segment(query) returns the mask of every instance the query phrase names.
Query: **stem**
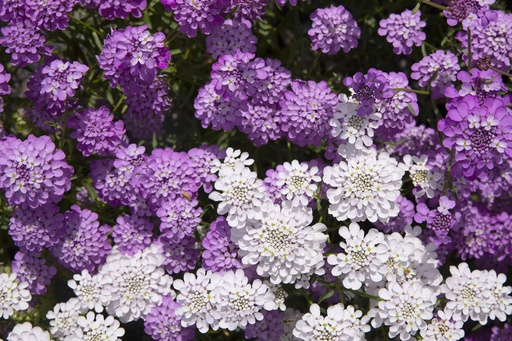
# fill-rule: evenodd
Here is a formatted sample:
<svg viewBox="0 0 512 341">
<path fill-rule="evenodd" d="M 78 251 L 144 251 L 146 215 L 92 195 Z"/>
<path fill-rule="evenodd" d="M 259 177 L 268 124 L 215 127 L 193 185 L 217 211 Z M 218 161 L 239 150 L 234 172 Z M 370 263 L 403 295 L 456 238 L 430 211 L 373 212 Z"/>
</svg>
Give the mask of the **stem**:
<svg viewBox="0 0 512 341">
<path fill-rule="evenodd" d="M 95 29 L 95 28 L 79 19 L 75 17 L 71 14 L 68 13 L 68 17 L 73 20 L 85 27 L 94 32 L 98 34 L 99 35 L 103 36 L 103 33 Z"/>
<path fill-rule="evenodd" d="M 472 42 L 471 37 L 471 31 L 468 27 L 467 31 L 468 37 L 468 71 L 472 69 L 472 51 L 471 46 Z"/>
<path fill-rule="evenodd" d="M 449 10 L 449 8 L 445 6 L 440 5 L 436 3 L 432 2 L 428 0 L 421 0 L 421 2 L 428 5 L 436 8 L 442 10 Z"/>
<path fill-rule="evenodd" d="M 502 75 L 503 75 L 512 79 L 512 74 L 510 74 L 501 70 L 496 68 L 497 67 L 491 66 L 490 65 L 490 69 L 491 69 L 496 72 L 497 72 Z"/>
<path fill-rule="evenodd" d="M 423 95 L 430 95 L 430 92 L 428 91 L 421 90 L 417 90 L 409 88 L 392 88 L 392 90 L 397 91 L 401 91 L 410 92 Z"/>
<path fill-rule="evenodd" d="M 377 301 L 386 301 L 380 297 L 371 295 L 364 292 L 354 290 L 345 288 L 345 290 L 346 290 L 354 294 L 368 298 L 373 299 Z"/>
</svg>

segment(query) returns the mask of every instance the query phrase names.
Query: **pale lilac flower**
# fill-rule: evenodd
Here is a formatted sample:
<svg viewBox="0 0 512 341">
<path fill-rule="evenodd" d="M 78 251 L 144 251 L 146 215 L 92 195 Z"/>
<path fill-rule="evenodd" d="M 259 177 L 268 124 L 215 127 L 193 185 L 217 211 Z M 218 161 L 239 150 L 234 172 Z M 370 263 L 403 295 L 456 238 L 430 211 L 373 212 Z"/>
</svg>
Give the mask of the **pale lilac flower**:
<svg viewBox="0 0 512 341">
<path fill-rule="evenodd" d="M 26 310 L 29 306 L 28 302 L 32 299 L 32 297 L 28 289 L 28 282 L 18 282 L 16 273 L 9 274 L 5 273 L 0 273 L 0 317 L 7 319 L 16 312 Z"/>
<path fill-rule="evenodd" d="M 296 160 L 294 160 L 290 163 L 286 162 L 283 165 L 283 170 L 277 172 L 278 181 L 274 184 L 281 189 L 281 194 L 286 200 L 291 201 L 294 207 L 307 206 L 311 199 L 312 199 L 318 188 L 321 178 L 318 174 L 319 172 L 318 167 L 314 166 L 309 167 L 308 163 L 300 163 Z"/>
<path fill-rule="evenodd" d="M 454 341 L 459 340 L 463 338 L 465 333 L 463 327 L 464 323 L 460 320 L 454 320 L 452 314 L 451 310 L 441 310 L 436 313 L 437 317 L 435 317 L 431 320 L 426 329 L 420 330 L 420 334 L 424 341 Z"/>
<path fill-rule="evenodd" d="M 102 302 L 107 300 L 106 294 L 109 294 L 104 289 L 102 283 L 102 274 L 91 275 L 88 270 L 84 269 L 80 274 L 74 274 L 72 279 L 68 280 L 67 284 L 72 289 L 80 303 L 80 310 L 85 310 L 85 311 L 94 309 L 97 313 L 101 313 L 103 310 Z"/>
<path fill-rule="evenodd" d="M 61 340 L 65 339 L 67 336 L 74 335 L 79 327 L 77 324 L 77 319 L 81 314 L 87 312 L 83 308 L 79 299 L 74 297 L 65 302 L 56 304 L 53 309 L 47 312 L 46 317 L 49 321 L 51 334 L 58 339 Z"/>
<path fill-rule="evenodd" d="M 30 322 L 26 322 L 22 324 L 17 324 L 7 337 L 7 341 L 52 341 L 50 338 L 50 334 L 39 327 L 33 327 Z"/>
<path fill-rule="evenodd" d="M 428 156 L 423 154 L 420 158 L 406 154 L 403 159 L 404 161 L 404 170 L 409 172 L 412 182 L 415 187 L 420 187 L 420 190 L 414 193 L 416 197 L 420 197 L 426 194 L 428 198 L 434 197 L 435 191 L 443 176 L 440 172 L 432 172 L 427 166 Z"/>
<path fill-rule="evenodd" d="M 124 328 L 120 327 L 120 322 L 110 315 L 106 318 L 102 315 L 89 311 L 86 316 L 78 316 L 77 321 L 78 329 L 76 329 L 75 334 L 66 338 L 66 341 L 94 341 L 98 340 L 107 341 L 121 341 L 121 337 L 125 334 Z"/>
</svg>

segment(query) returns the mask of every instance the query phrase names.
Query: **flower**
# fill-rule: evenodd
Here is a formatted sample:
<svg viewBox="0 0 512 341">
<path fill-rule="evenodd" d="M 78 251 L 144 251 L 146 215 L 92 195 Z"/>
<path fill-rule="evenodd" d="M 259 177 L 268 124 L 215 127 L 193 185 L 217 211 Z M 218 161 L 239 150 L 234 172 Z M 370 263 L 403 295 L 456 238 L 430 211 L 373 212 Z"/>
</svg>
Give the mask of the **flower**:
<svg viewBox="0 0 512 341">
<path fill-rule="evenodd" d="M 83 309 L 79 299 L 73 297 L 66 302 L 56 304 L 53 309 L 47 312 L 46 317 L 49 321 L 51 327 L 50 330 L 51 334 L 58 339 L 61 340 L 76 333 L 76 330 L 80 328 L 77 324 L 77 319 L 80 315 L 80 314 L 86 312 Z"/>
<path fill-rule="evenodd" d="M 75 334 L 66 338 L 66 340 L 73 341 L 93 341 L 97 340 L 112 341 L 121 341 L 120 337 L 126 333 L 120 325 L 119 321 L 112 316 L 106 318 L 102 315 L 89 311 L 86 316 L 78 316 L 76 323 L 80 327 L 76 329 Z"/>
<path fill-rule="evenodd" d="M 328 255 L 327 262 L 333 266 L 332 271 L 333 276 L 339 276 L 343 274 L 343 284 L 346 288 L 354 290 L 359 290 L 364 282 L 370 280 L 374 282 L 378 282 L 382 280 L 385 273 L 385 264 L 389 256 L 387 245 L 383 233 L 379 232 L 375 229 L 371 229 L 366 236 L 357 223 L 351 223 L 348 229 L 346 226 L 340 227 L 339 234 L 346 242 L 340 242 L 340 246 L 344 252 L 336 254 Z"/>
<path fill-rule="evenodd" d="M 28 340 L 33 341 L 51 341 L 49 332 L 43 330 L 39 327 L 33 327 L 30 322 L 26 322 L 22 324 L 17 324 L 7 337 L 7 341 L 24 341 Z"/>
<path fill-rule="evenodd" d="M 199 202 L 195 199 L 191 200 L 185 197 L 179 197 L 172 201 L 164 201 L 155 214 L 161 219 L 160 230 L 165 237 L 175 243 L 180 242 L 183 238 L 192 236 L 196 230 L 201 221 L 202 208 L 198 207 Z"/>
<path fill-rule="evenodd" d="M 19 250 L 16 254 L 11 264 L 12 271 L 16 273 L 19 281 L 28 283 L 29 285 L 28 290 L 34 295 L 41 295 L 48 291 L 46 287 L 50 284 L 53 277 L 58 271 L 55 267 L 46 265 L 46 260 L 38 254 L 20 252 Z"/>
<path fill-rule="evenodd" d="M 266 201 L 261 207 L 261 215 L 259 219 L 254 219 L 247 222 L 245 229 L 241 230 L 232 230 L 231 239 L 240 247 L 238 252 L 242 259 L 242 263 L 247 266 L 256 265 L 256 270 L 259 276 L 270 277 L 270 282 L 274 284 L 285 283 L 296 283 L 296 287 L 300 285 L 297 281 L 300 276 L 320 275 L 324 272 L 323 268 L 324 262 L 322 251 L 328 238 L 323 232 L 328 228 L 320 222 L 309 227 L 313 219 L 311 209 L 304 207 L 294 207 L 290 201 L 285 201 L 279 206 Z"/>
<path fill-rule="evenodd" d="M 277 307 L 274 301 L 275 296 L 269 289 L 260 279 L 255 279 L 250 285 L 242 269 L 234 271 L 228 271 L 222 275 L 222 280 L 218 287 L 214 290 L 216 295 L 217 308 L 220 315 L 219 327 L 232 331 L 238 328 L 244 328 L 249 324 L 253 324 L 263 319 L 262 309 L 269 310 L 277 309 Z"/>
<path fill-rule="evenodd" d="M 454 320 L 450 311 L 441 310 L 437 312 L 437 317 L 434 317 L 425 329 L 420 330 L 420 334 L 425 341 L 452 341 L 459 340 L 463 338 L 465 333 L 463 329 L 463 321 L 458 320 Z"/>
<path fill-rule="evenodd" d="M 457 72 L 461 69 L 457 58 L 451 51 L 438 50 L 433 53 L 425 57 L 420 61 L 411 66 L 411 78 L 418 81 L 419 85 L 424 87 L 430 84 L 433 92 L 432 95 L 434 99 L 442 97 L 445 88 L 452 85 L 452 84 L 456 79 Z"/>
<path fill-rule="evenodd" d="M 257 38 L 252 34 L 251 27 L 252 26 L 250 21 L 246 20 L 226 19 L 221 26 L 213 30 L 212 34 L 206 37 L 206 49 L 208 53 L 212 54 L 212 58 L 216 59 L 223 54 L 233 54 L 237 51 L 252 53 L 256 52 L 256 48 Z"/>
<path fill-rule="evenodd" d="M 456 203 L 445 196 L 441 196 L 439 200 L 439 207 L 435 210 L 430 210 L 425 203 L 419 203 L 416 208 L 417 212 L 414 216 L 414 220 L 419 223 L 426 221 L 428 230 L 435 234 L 429 238 L 437 245 L 450 243 L 451 239 L 448 235 L 449 233 L 460 219 L 462 215 L 458 212 L 452 213 L 450 210 L 454 208 Z"/>
<path fill-rule="evenodd" d="M 367 219 L 372 222 L 376 221 L 387 222 L 390 217 L 398 216 L 399 208 L 395 202 L 399 195 L 402 183 L 401 179 L 405 172 L 399 167 L 397 161 L 384 152 L 380 153 L 370 150 L 367 154 L 361 153 L 350 156 L 346 160 L 332 166 L 328 166 L 324 170 L 323 182 L 333 187 L 326 192 L 329 200 L 329 211 L 339 222 L 350 218 L 354 223 Z"/>
<path fill-rule="evenodd" d="M 18 282 L 16 273 L 9 274 L 5 273 L 0 273 L 0 317 L 6 319 L 13 315 L 15 311 L 19 311 L 26 310 L 29 306 L 28 302 L 33 298 L 27 289 L 29 285 L 27 282 Z"/>
<path fill-rule="evenodd" d="M 191 270 L 195 268 L 200 256 L 200 251 L 196 245 L 196 238 L 189 236 L 187 236 L 177 242 L 167 238 L 165 235 L 161 235 L 155 243 L 161 246 L 162 252 L 165 258 L 162 266 L 169 274 L 173 274 Z"/>
<path fill-rule="evenodd" d="M 484 28 L 488 26 L 490 21 L 496 21 L 496 13 L 489 10 L 489 5 L 493 4 L 496 0 L 451 0 L 449 3 L 448 9 L 443 11 L 443 15 L 447 18 L 448 25 L 453 26 L 457 25 L 460 21 L 464 30 L 473 29 L 480 25 Z"/>
<path fill-rule="evenodd" d="M 107 107 L 102 106 L 97 110 L 90 108 L 75 114 L 68 121 L 68 127 L 75 130 L 69 136 L 78 140 L 77 149 L 85 156 L 89 156 L 95 153 L 101 156 L 114 155 L 119 146 L 123 144 L 123 139 L 125 131 L 123 121 L 113 121 L 114 116 Z"/>
<path fill-rule="evenodd" d="M 368 314 L 373 318 L 371 325 L 375 328 L 380 327 L 383 323 L 389 327 L 389 331 L 388 335 L 392 338 L 399 335 L 400 340 L 408 340 L 417 333 L 418 330 L 422 330 L 427 327 L 426 320 L 430 320 L 433 315 L 433 311 L 437 298 L 433 291 L 417 282 L 412 284 L 408 282 L 401 284 L 394 282 L 389 282 L 387 287 L 379 290 L 377 295 L 384 300 L 378 302 L 378 306 L 370 310 Z"/>
<path fill-rule="evenodd" d="M 185 328 L 181 326 L 181 321 L 180 317 L 176 315 L 176 309 L 181 306 L 172 300 L 169 296 L 164 296 L 161 304 L 152 308 L 150 313 L 145 317 L 144 326 L 144 331 L 156 341 L 164 341 L 168 340 L 185 341 L 193 340 L 195 335 L 193 328 Z"/>
<path fill-rule="evenodd" d="M 131 256 L 140 250 L 144 249 L 151 244 L 153 225 L 147 217 L 141 217 L 131 214 L 133 215 L 127 215 L 119 216 L 116 220 L 117 224 L 113 226 L 112 237 L 115 243 L 118 247 L 119 252 Z"/>
<path fill-rule="evenodd" d="M 74 274 L 72 279 L 68 280 L 67 284 L 74 292 L 79 302 L 79 308 L 75 308 L 81 311 L 85 311 L 94 309 L 97 313 L 101 313 L 103 311 L 103 307 L 102 303 L 107 301 L 108 299 L 109 292 L 104 289 L 102 282 L 102 274 L 91 275 L 88 270 L 84 269 L 80 274 Z"/>
<path fill-rule="evenodd" d="M 426 33 L 419 31 L 426 26 L 426 22 L 421 20 L 421 11 L 417 10 L 414 14 L 411 10 L 406 10 L 399 14 L 392 13 L 388 18 L 380 20 L 379 25 L 378 34 L 381 36 L 386 36 L 386 40 L 393 45 L 393 52 L 396 54 L 403 54 L 407 55 L 412 53 L 412 45 L 421 46 L 423 41 L 426 39 Z"/>
<path fill-rule="evenodd" d="M 93 5 L 90 7 L 97 7 L 99 14 L 104 17 L 108 20 L 113 20 L 117 18 L 126 19 L 130 14 L 136 18 L 140 18 L 142 15 L 142 11 L 146 9 L 147 4 L 147 0 L 126 0 L 122 1 L 118 0 L 111 1 L 93 0 L 84 0 L 89 1 L 89 5 Z"/>
<path fill-rule="evenodd" d="M 202 240 L 202 245 L 205 250 L 201 253 L 202 261 L 202 265 L 204 269 L 222 273 L 229 270 L 242 269 L 242 264 L 238 257 L 238 248 L 231 240 L 231 229 L 225 218 L 221 216 L 210 224 L 210 229 Z"/>
<path fill-rule="evenodd" d="M 23 204 L 33 209 L 50 202 L 56 203 L 61 200 L 65 192 L 71 188 L 71 176 L 74 170 L 66 163 L 64 152 L 55 148 L 55 144 L 51 140 L 49 136 L 34 137 L 31 133 L 24 142 L 15 138 L 7 145 L 4 153 L 0 155 L 0 187 L 6 190 L 5 195 L 9 204 L 13 206 Z"/>
<path fill-rule="evenodd" d="M 310 16 L 312 23 L 312 28 L 308 31 L 312 44 L 312 49 L 315 50 L 321 49 L 322 53 L 337 54 L 341 48 L 346 53 L 358 46 L 358 39 L 360 35 L 360 29 L 357 23 L 353 18 L 350 12 L 342 5 L 338 6 L 331 5 L 329 8 L 320 8 L 314 11 Z"/>
<path fill-rule="evenodd" d="M 0 95 L 2 95 L 9 94 L 11 91 L 11 89 L 8 83 L 11 77 L 11 75 L 5 71 L 4 65 L 0 64 Z"/>
<path fill-rule="evenodd" d="M 370 330 L 370 326 L 367 324 L 370 319 L 366 316 L 362 316 L 362 311 L 356 310 L 351 306 L 346 307 L 340 303 L 327 308 L 327 316 L 321 316 L 319 304 L 312 304 L 310 307 L 310 312 L 305 314 L 297 322 L 293 331 L 293 335 L 299 339 L 307 341 L 326 340 L 365 340 L 364 334 Z"/>
<path fill-rule="evenodd" d="M 220 314 L 217 310 L 217 298 L 213 291 L 219 287 L 222 278 L 220 274 L 201 268 L 194 273 L 185 273 L 182 280 L 180 279 L 174 281 L 173 286 L 179 293 L 176 298 L 176 302 L 181 305 L 175 311 L 176 316 L 181 318 L 181 326 L 186 327 L 196 325 L 197 329 L 202 333 L 207 333 L 210 325 L 215 331 L 219 326 L 219 322 Z"/>
<path fill-rule="evenodd" d="M 283 320 L 285 315 L 283 311 L 278 310 L 274 310 L 270 311 L 262 310 L 263 318 L 261 321 L 256 321 L 255 324 L 250 324 L 245 327 L 244 331 L 244 335 L 246 339 L 255 339 L 260 341 L 269 340 L 281 340 L 280 338 L 284 333 L 284 327 Z"/>
<path fill-rule="evenodd" d="M 332 93 L 326 81 L 321 82 L 294 80 L 291 84 L 291 90 L 287 90 L 284 94 L 284 97 L 279 104 L 282 108 L 281 117 L 281 128 L 286 134 L 288 139 L 302 147 L 309 145 L 321 146 L 322 140 L 328 138 L 330 130 L 329 120 L 333 117 L 338 102 L 337 95 Z"/>
<path fill-rule="evenodd" d="M 281 189 L 281 193 L 283 197 L 292 202 L 292 206 L 296 207 L 301 206 L 307 206 L 312 199 L 318 188 L 317 184 L 321 182 L 321 178 L 318 174 L 318 167 L 314 166 L 310 167 L 307 163 L 300 163 L 296 160 L 293 160 L 292 163 L 284 162 L 282 170 L 277 172 L 278 179 L 275 185 Z"/>
<path fill-rule="evenodd" d="M 415 156 L 407 155 L 403 157 L 405 168 L 404 166 L 404 170 L 408 171 L 414 186 L 418 186 L 422 189 L 414 194 L 416 197 L 420 197 L 425 194 L 430 198 L 434 197 L 434 190 L 436 190 L 439 182 L 442 179 L 443 175 L 438 172 L 432 173 L 426 165 L 428 159 L 428 155 L 423 155 L 419 158 Z"/>
</svg>

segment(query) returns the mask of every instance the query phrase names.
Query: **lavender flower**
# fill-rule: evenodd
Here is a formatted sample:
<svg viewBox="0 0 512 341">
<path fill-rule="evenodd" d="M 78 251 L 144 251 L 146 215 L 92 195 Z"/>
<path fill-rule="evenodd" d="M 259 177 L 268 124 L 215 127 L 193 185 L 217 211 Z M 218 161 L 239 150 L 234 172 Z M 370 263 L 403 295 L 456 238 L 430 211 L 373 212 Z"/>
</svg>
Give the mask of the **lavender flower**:
<svg viewBox="0 0 512 341">
<path fill-rule="evenodd" d="M 231 229 L 224 217 L 219 217 L 210 224 L 210 229 L 202 241 L 202 245 L 205 250 L 201 253 L 203 269 L 222 273 L 231 270 L 241 269 L 242 267 L 241 260 L 237 258 L 238 247 L 230 240 L 231 233 Z"/>
<path fill-rule="evenodd" d="M 302 147 L 309 145 L 321 146 L 322 140 L 328 137 L 331 129 L 329 121 L 333 116 L 338 102 L 337 94 L 333 93 L 325 81 L 317 83 L 313 81 L 304 82 L 306 81 L 294 80 L 291 85 L 291 90 L 286 91 L 283 100 L 279 103 L 282 108 L 281 119 L 281 128 L 286 134 L 288 139 Z"/>
<path fill-rule="evenodd" d="M 47 290 L 47 286 L 50 284 L 53 277 L 58 271 L 55 267 L 46 265 L 46 261 L 44 258 L 40 258 L 40 254 L 24 253 L 20 251 L 17 252 L 11 265 L 12 271 L 17 274 L 18 280 L 29 283 L 28 289 L 32 295 L 43 295 Z"/>
<path fill-rule="evenodd" d="M 282 137 L 283 133 L 281 129 L 281 125 L 280 108 L 276 105 L 257 105 L 250 103 L 248 105 L 247 111 L 242 111 L 241 120 L 239 120 L 237 125 L 239 130 L 248 135 L 249 140 L 258 146 L 266 145 L 271 140 L 276 140 Z"/>
<path fill-rule="evenodd" d="M 0 37 L 0 45 L 2 45 L 6 48 L 5 52 L 11 54 L 11 65 L 22 67 L 37 62 L 41 57 L 41 55 L 50 55 L 53 47 L 44 44 L 45 42 L 45 37 L 32 22 L 28 20 L 18 20 L 9 26 L 3 27 L 0 30 L 3 36 Z"/>
<path fill-rule="evenodd" d="M 253 84 L 257 90 L 253 95 L 252 103 L 265 105 L 267 106 L 277 104 L 281 101 L 284 96 L 284 94 L 291 82 L 291 72 L 282 66 L 280 60 L 268 58 L 264 59 L 260 58 L 255 58 L 251 63 L 251 68 L 255 71 L 258 76 L 258 81 Z"/>
<path fill-rule="evenodd" d="M 236 10 L 233 15 L 233 18 L 237 20 L 246 20 L 253 21 L 257 19 L 261 20 L 261 16 L 265 14 L 266 7 L 271 0 L 231 0 L 231 5 L 226 8 L 224 12 L 229 13 L 236 8 Z"/>
<path fill-rule="evenodd" d="M 48 136 L 36 137 L 30 134 L 25 141 L 13 139 L 6 146 L 5 153 L 0 154 L 0 188 L 6 189 L 5 195 L 9 204 L 13 206 L 23 204 L 33 209 L 41 205 L 51 202 L 55 203 L 61 200 L 65 192 L 69 190 L 71 186 L 70 180 L 74 170 L 65 162 L 65 155 L 61 150 L 55 149 L 55 145 Z"/>
<path fill-rule="evenodd" d="M 180 196 L 173 200 L 164 201 L 158 209 L 156 215 L 161 219 L 160 231 L 169 239 L 176 243 L 186 237 L 192 236 L 201 220 L 202 209 L 198 205 L 198 201 L 195 199 L 191 200 L 183 196 Z"/>
<path fill-rule="evenodd" d="M 28 254 L 32 252 L 39 252 L 46 248 L 50 248 L 57 242 L 64 228 L 64 216 L 59 212 L 59 208 L 53 203 L 42 205 L 33 210 L 25 207 L 19 207 L 14 210 L 11 217 L 9 227 L 9 234 L 13 240 L 15 245 Z"/>
<path fill-rule="evenodd" d="M 195 169 L 195 174 L 200 177 L 205 192 L 210 193 L 213 188 L 212 183 L 216 181 L 217 177 L 215 173 L 211 171 L 214 166 L 215 160 L 218 160 L 222 153 L 219 151 L 218 147 L 214 145 L 212 146 L 203 145 L 198 148 L 194 148 L 190 149 L 187 153 L 191 160 L 193 164 L 193 168 Z"/>
<path fill-rule="evenodd" d="M 206 35 L 212 34 L 213 30 L 220 26 L 224 21 L 221 13 L 226 6 L 226 1 L 208 0 L 196 0 L 191 2 L 187 0 L 160 0 L 167 10 L 173 12 L 174 18 L 178 23 L 180 32 L 186 35 L 190 38 L 196 37 L 198 29 L 199 29 Z"/>
<path fill-rule="evenodd" d="M 437 51 L 423 58 L 420 62 L 416 63 L 411 66 L 412 71 L 411 78 L 417 80 L 419 85 L 424 87 L 430 84 L 432 88 L 432 95 L 434 99 L 442 97 L 444 90 L 447 86 L 451 86 L 456 79 L 456 75 L 460 68 L 457 57 L 450 51 L 437 50 Z"/>
<path fill-rule="evenodd" d="M 168 340 L 183 341 L 193 340 L 195 335 L 193 328 L 186 328 L 181 326 L 181 317 L 177 316 L 175 312 L 181 305 L 173 300 L 168 296 L 164 296 L 161 304 L 152 308 L 149 314 L 146 315 L 144 321 L 145 332 L 156 341 L 164 341 Z"/>
<path fill-rule="evenodd" d="M 443 13 L 447 20 L 448 25 L 454 26 L 461 22 L 464 30 L 473 29 L 480 25 L 485 28 L 489 25 L 489 22 L 496 20 L 496 13 L 489 10 L 489 5 L 493 4 L 496 0 L 451 0 L 449 3 L 448 10 L 444 10 Z"/>
<path fill-rule="evenodd" d="M 512 156 L 512 114 L 502 99 L 496 98 L 487 98 L 482 105 L 478 98 L 472 95 L 468 95 L 451 100 L 447 105 L 448 112 L 446 118 L 438 122 L 438 129 L 446 136 L 442 144 L 447 148 L 454 148 L 455 156 L 455 162 L 452 168 L 452 175 L 459 177 L 463 176 L 470 180 L 483 176 L 487 170 L 493 169 L 494 165 L 502 164 L 504 158 Z"/>
<path fill-rule="evenodd" d="M 469 94 L 477 96 L 482 104 L 486 97 L 497 97 L 501 91 L 506 91 L 506 88 L 501 78 L 497 72 L 492 70 L 481 70 L 474 68 L 469 71 L 471 72 L 462 71 L 458 72 L 457 79 L 462 83 L 459 90 L 452 86 L 446 87 L 444 93 L 446 97 L 451 98 L 462 97 Z"/>
<path fill-rule="evenodd" d="M 233 54 L 237 51 L 252 53 L 256 52 L 256 48 L 257 38 L 252 34 L 250 21 L 242 19 L 243 20 L 226 19 L 222 25 L 214 30 L 206 39 L 206 46 L 207 52 L 211 54 L 214 59 L 217 59 L 220 55 L 227 54 Z"/>
<path fill-rule="evenodd" d="M 164 43 L 165 35 L 159 31 L 152 36 L 148 30 L 146 25 L 136 27 L 129 26 L 123 29 L 114 30 L 105 38 L 103 49 L 101 53 L 97 58 L 101 69 L 105 71 L 104 75 L 105 79 L 109 80 L 111 87 L 116 87 L 119 83 L 126 94 L 133 94 L 141 91 L 140 86 L 149 86 L 155 80 L 158 69 L 163 69 L 167 66 L 171 58 L 169 50 L 165 47 Z"/>
<path fill-rule="evenodd" d="M 26 0 L 22 10 L 25 12 L 23 17 L 34 22 L 36 27 L 41 27 L 49 31 L 64 30 L 68 27 L 69 19 L 68 13 L 72 11 L 73 7 L 78 3 L 78 0 Z"/>
<path fill-rule="evenodd" d="M 267 311 L 262 311 L 263 315 L 263 319 L 260 321 L 258 321 L 254 324 L 247 325 L 244 331 L 245 339 L 254 339 L 259 341 L 268 340 L 280 340 L 280 338 L 284 333 L 284 327 L 283 322 L 285 313 L 280 310 Z"/>
<path fill-rule="evenodd" d="M 439 200 L 439 206 L 434 210 L 430 210 L 425 203 L 419 203 L 417 207 L 417 212 L 414 216 L 414 220 L 419 223 L 426 222 L 430 241 L 437 245 L 446 244 L 450 243 L 452 240 L 449 236 L 450 231 L 456 226 L 461 217 L 461 215 L 458 211 L 452 212 L 456 203 L 445 196 L 441 196 Z"/>
<path fill-rule="evenodd" d="M 147 217 L 140 217 L 133 215 L 125 215 L 117 217 L 116 221 L 118 223 L 112 227 L 112 237 L 120 253 L 132 256 L 137 252 L 146 248 L 151 244 L 153 225 Z"/>
<path fill-rule="evenodd" d="M 97 266 L 104 262 L 111 249 L 111 246 L 107 239 L 107 233 L 111 231 L 111 227 L 107 225 L 100 225 L 97 214 L 87 209 L 82 210 L 78 205 L 72 205 L 70 210 L 65 213 L 66 228 L 65 233 L 61 238 L 57 244 L 53 246 L 51 250 L 53 255 L 58 259 L 61 264 L 73 271 L 76 272 L 86 269 L 91 272 L 95 270 Z"/>
<path fill-rule="evenodd" d="M 350 88 L 354 92 L 353 97 L 360 105 L 357 111 L 359 116 L 363 116 L 368 115 L 374 112 L 374 105 L 378 100 L 383 101 L 392 97 L 394 93 L 390 86 L 385 73 L 372 67 L 364 76 L 361 72 L 356 73 L 353 77 L 346 77 L 343 81 L 344 85 Z"/>
<path fill-rule="evenodd" d="M 393 13 L 386 19 L 382 19 L 379 23 L 380 27 L 377 33 L 381 36 L 386 36 L 386 40 L 393 45 L 393 52 L 396 54 L 403 54 L 407 55 L 412 53 L 412 46 L 421 46 L 423 41 L 426 39 L 426 34 L 420 31 L 427 23 L 421 20 L 421 12 L 419 11 L 413 14 L 411 10 L 406 10 L 398 15 Z"/>
<path fill-rule="evenodd" d="M 5 71 L 4 65 L 0 64 L 0 95 L 2 95 L 9 94 L 11 91 L 11 89 L 8 83 L 11 77 L 11 75 Z"/>
<path fill-rule="evenodd" d="M 287 2 L 291 5 L 289 6 L 296 6 L 299 0 L 275 0 L 276 4 L 280 5 L 278 6 L 284 6 Z M 303 2 L 307 0 L 302 0 Z"/>
<path fill-rule="evenodd" d="M 186 236 L 177 242 L 171 240 L 162 234 L 154 244 L 161 246 L 161 252 L 165 258 L 164 262 L 161 266 L 170 274 L 175 274 L 186 271 L 193 270 L 200 258 L 200 252 L 199 248 L 195 247 L 196 241 L 194 237 Z"/>
<path fill-rule="evenodd" d="M 142 15 L 142 11 L 146 9 L 147 4 L 147 0 L 111 0 L 107 1 L 101 0 L 90 0 L 94 5 L 98 7 L 99 14 L 109 20 L 113 20 L 117 18 L 126 19 L 130 14 L 139 19 Z"/>
<path fill-rule="evenodd" d="M 350 13 L 341 5 L 336 7 L 332 5 L 328 8 L 319 8 L 309 16 L 312 21 L 312 27 L 308 32 L 312 42 L 312 49 L 315 50 L 321 49 L 322 53 L 337 54 L 341 48 L 346 53 L 358 46 L 358 39 L 360 35 L 360 29 Z"/>
<path fill-rule="evenodd" d="M 113 122 L 114 115 L 110 113 L 109 109 L 103 106 L 97 110 L 90 108 L 77 113 L 68 120 L 68 126 L 76 131 L 69 134 L 73 138 L 77 139 L 77 149 L 85 156 L 89 156 L 95 153 L 101 156 L 109 155 L 113 155 L 118 147 L 122 144 L 125 131 L 123 121 L 119 121 Z"/>
</svg>

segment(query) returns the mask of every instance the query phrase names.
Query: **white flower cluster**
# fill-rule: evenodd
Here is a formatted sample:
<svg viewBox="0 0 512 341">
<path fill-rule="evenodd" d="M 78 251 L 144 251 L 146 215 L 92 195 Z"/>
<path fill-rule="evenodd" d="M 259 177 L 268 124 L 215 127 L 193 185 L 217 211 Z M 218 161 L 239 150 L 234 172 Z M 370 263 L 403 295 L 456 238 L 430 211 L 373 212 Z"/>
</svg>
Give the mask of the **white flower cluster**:
<svg viewBox="0 0 512 341">
<path fill-rule="evenodd" d="M 291 201 L 294 207 L 307 206 L 309 202 L 318 188 L 321 178 L 318 174 L 319 170 L 317 166 L 310 167 L 305 163 L 300 163 L 296 160 L 294 160 L 290 163 L 286 162 L 283 165 L 284 170 L 277 173 L 278 180 L 275 185 L 281 189 L 280 193 L 286 200 Z"/>
<path fill-rule="evenodd" d="M 179 291 L 176 301 L 181 305 L 176 311 L 176 315 L 181 317 L 181 323 L 183 327 L 196 325 L 200 332 L 205 333 L 210 329 L 224 328 L 232 331 L 238 328 L 244 328 L 249 324 L 253 324 L 263 319 L 262 309 L 269 310 L 274 310 L 278 308 L 275 296 L 266 284 L 256 278 L 251 284 L 242 270 L 228 271 L 223 274 L 206 271 L 201 268 L 195 273 L 185 273 L 182 280 L 176 280 L 173 285 L 175 289 Z"/>
<path fill-rule="evenodd" d="M 0 273 L 0 317 L 6 319 L 13 315 L 15 311 L 19 311 L 26 310 L 29 306 L 28 302 L 32 299 L 31 295 L 28 289 L 28 282 L 20 282 L 16 279 L 17 275 L 14 273 L 9 274 L 5 273 Z"/>
<path fill-rule="evenodd" d="M 441 173 L 437 172 L 432 173 L 426 164 L 428 160 L 427 155 L 423 155 L 419 158 L 415 156 L 405 155 L 403 159 L 404 160 L 403 169 L 409 172 L 412 181 L 414 186 L 419 186 L 421 189 L 415 193 L 415 197 L 420 197 L 426 194 L 428 198 L 434 197 L 434 192 L 443 176 Z"/>
<path fill-rule="evenodd" d="M 33 327 L 31 323 L 27 322 L 21 324 L 17 324 L 9 334 L 8 333 L 7 341 L 51 341 L 50 334 L 46 331 L 43 330 L 39 327 Z"/>
</svg>

